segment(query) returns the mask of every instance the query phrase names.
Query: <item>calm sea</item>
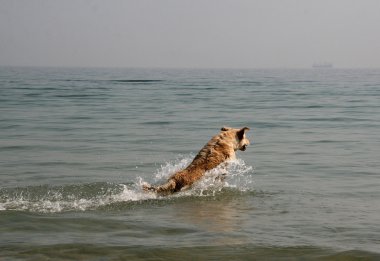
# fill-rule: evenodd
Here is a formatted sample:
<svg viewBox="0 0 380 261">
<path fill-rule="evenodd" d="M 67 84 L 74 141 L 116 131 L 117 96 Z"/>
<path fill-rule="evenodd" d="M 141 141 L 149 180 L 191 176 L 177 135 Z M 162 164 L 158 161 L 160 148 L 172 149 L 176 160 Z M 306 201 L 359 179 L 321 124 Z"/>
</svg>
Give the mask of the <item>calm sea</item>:
<svg viewBox="0 0 380 261">
<path fill-rule="evenodd" d="M 0 260 L 348 260 L 380 260 L 380 70 L 307 69 L 303 70 L 179 70 L 157 69 L 14 68 L 2 67 L 0 74 Z M 206 142 L 224 126 L 251 127 L 248 136 L 253 143 L 246 151 L 238 153 L 238 160 L 232 163 L 225 183 L 215 182 L 211 173 L 189 191 L 163 198 L 141 191 L 142 182 L 161 183 L 175 171 L 185 166 Z"/>
</svg>

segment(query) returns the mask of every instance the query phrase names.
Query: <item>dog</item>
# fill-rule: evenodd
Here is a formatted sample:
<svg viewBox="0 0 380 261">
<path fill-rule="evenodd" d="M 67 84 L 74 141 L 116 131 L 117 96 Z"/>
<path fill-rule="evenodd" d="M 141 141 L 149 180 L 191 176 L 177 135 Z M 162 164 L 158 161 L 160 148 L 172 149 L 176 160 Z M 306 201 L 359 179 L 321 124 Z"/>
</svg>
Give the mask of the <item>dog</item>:
<svg viewBox="0 0 380 261">
<path fill-rule="evenodd" d="M 220 133 L 213 137 L 211 139 L 199 152 L 190 164 L 184 169 L 177 172 L 169 178 L 165 184 L 156 187 L 148 184 L 143 184 L 143 190 L 156 192 L 157 194 L 166 195 L 181 191 L 190 187 L 195 182 L 201 179 L 206 172 L 213 169 L 222 164 L 226 164 L 227 161 L 236 159 L 235 152 L 238 150 L 245 151 L 250 142 L 246 137 L 245 132 L 251 129 L 245 127 L 238 129 L 227 127 L 222 127 Z"/>
</svg>

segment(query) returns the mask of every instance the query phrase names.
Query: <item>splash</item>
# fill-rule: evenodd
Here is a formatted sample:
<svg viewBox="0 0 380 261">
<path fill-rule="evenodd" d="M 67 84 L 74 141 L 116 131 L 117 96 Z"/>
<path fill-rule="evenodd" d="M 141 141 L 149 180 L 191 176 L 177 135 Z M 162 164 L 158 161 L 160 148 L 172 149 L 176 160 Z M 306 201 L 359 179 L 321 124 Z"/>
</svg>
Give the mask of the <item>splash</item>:
<svg viewBox="0 0 380 261">
<path fill-rule="evenodd" d="M 201 180 L 194 184 L 190 190 L 184 191 L 177 194 L 180 196 L 187 195 L 198 196 L 211 195 L 209 194 L 215 195 L 216 192 L 220 192 L 224 188 L 232 188 L 243 191 L 253 190 L 254 181 L 253 180 L 253 166 L 247 166 L 242 159 L 230 160 L 226 167 L 219 166 L 212 170 L 205 173 L 205 175 Z M 167 181 L 168 178 L 176 172 L 184 168 L 191 163 L 193 155 L 188 156 L 190 157 L 179 158 L 174 162 L 169 162 L 161 166 L 161 168 L 156 171 L 154 178 L 153 184 L 161 184 Z M 145 183 L 141 178 L 140 183 L 143 184 Z"/>
<path fill-rule="evenodd" d="M 140 195 L 134 191 L 133 185 L 105 183 L 92 183 L 90 184 L 56 186 L 48 186 L 48 185 L 28 187 L 1 189 L 0 192 L 0 210 L 21 210 L 35 212 L 50 213 L 68 211 L 83 211 L 96 208 L 116 202 L 130 200 L 144 199 L 144 195 Z"/>
<path fill-rule="evenodd" d="M 10 210 L 49 213 L 94 210 L 117 203 L 143 202 L 149 200 L 167 200 L 173 197 L 196 196 L 212 196 L 226 188 L 231 188 L 238 191 L 242 191 L 253 190 L 253 168 L 245 164 L 243 160 L 238 160 L 229 162 L 227 168 L 218 167 L 206 173 L 203 179 L 198 182 L 190 189 L 186 191 L 178 193 L 168 197 L 162 197 L 158 196 L 154 193 L 148 193 L 142 190 L 142 184 L 147 182 L 141 177 L 137 177 L 134 182 L 122 184 L 106 183 L 107 182 L 72 185 L 52 186 L 47 185 L 13 188 L 0 188 L 0 211 Z M 193 157 L 191 156 L 179 158 L 173 162 L 169 162 L 161 166 L 151 178 L 153 183 L 158 184 L 165 182 L 169 177 L 177 171 L 187 166 L 191 161 Z"/>
</svg>

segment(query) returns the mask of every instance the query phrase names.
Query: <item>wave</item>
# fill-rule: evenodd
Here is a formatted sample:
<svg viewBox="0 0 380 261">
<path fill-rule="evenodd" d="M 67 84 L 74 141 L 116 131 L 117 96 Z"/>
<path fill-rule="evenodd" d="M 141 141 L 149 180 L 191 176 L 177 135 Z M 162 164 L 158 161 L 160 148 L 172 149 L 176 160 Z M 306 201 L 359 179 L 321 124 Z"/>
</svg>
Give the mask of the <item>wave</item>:
<svg viewBox="0 0 380 261">
<path fill-rule="evenodd" d="M 310 245 L 288 246 L 284 247 L 278 246 L 269 246 L 249 244 L 220 245 L 182 246 L 178 247 L 162 246 L 118 246 L 102 245 L 81 243 L 79 244 L 53 244 L 44 246 L 24 245 L 19 245 L 7 246 L 7 250 L 2 257 L 8 257 L 18 259 L 23 258 L 35 260 L 47 259 L 50 260 L 62 259 L 73 260 L 164 260 L 178 260 L 180 256 L 182 260 L 379 260 L 380 256 L 379 252 L 373 252 L 362 250 L 336 250 L 324 247 Z M 57 253 L 60 253 L 59 258 L 57 258 Z"/>
<path fill-rule="evenodd" d="M 73 211 L 81 211 L 94 210 L 115 205 L 120 203 L 129 205 L 134 202 L 146 202 L 152 200 L 166 200 L 191 196 L 198 197 L 216 196 L 232 192 L 237 193 L 253 190 L 253 167 L 246 165 L 242 159 L 231 161 L 227 169 L 227 177 L 224 181 L 218 178 L 222 172 L 220 167 L 206 173 L 204 178 L 193 186 L 190 190 L 185 191 L 166 197 L 159 196 L 154 193 L 146 192 L 142 190 L 142 184 L 148 182 L 158 184 L 165 182 L 172 174 L 188 165 L 193 157 L 190 156 L 167 163 L 163 165 L 147 180 L 141 177 L 137 177 L 134 182 L 124 183 L 112 183 L 104 182 L 81 184 L 53 186 L 51 185 L 43 185 L 0 189 L 0 211 L 24 211 L 46 213 L 51 213 Z"/>
<path fill-rule="evenodd" d="M 163 82 L 163 80 L 159 80 L 143 79 L 131 79 L 133 80 L 129 79 L 127 80 L 123 79 L 125 80 L 106 80 L 110 82 L 121 83 L 143 83 L 141 84 L 152 83 Z"/>
<path fill-rule="evenodd" d="M 156 83 L 163 82 L 166 80 L 152 79 L 55 79 L 55 81 L 70 82 L 79 82 L 98 83 L 104 82 L 117 83 L 122 83 L 141 84 L 151 84 Z"/>
</svg>

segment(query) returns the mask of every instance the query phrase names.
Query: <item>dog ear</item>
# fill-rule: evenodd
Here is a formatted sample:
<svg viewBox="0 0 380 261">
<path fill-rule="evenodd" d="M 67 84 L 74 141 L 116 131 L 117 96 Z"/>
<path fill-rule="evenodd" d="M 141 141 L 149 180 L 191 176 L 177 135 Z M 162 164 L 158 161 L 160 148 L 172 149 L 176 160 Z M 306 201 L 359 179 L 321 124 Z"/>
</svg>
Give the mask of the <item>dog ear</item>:
<svg viewBox="0 0 380 261">
<path fill-rule="evenodd" d="M 239 140 L 242 140 L 246 131 L 250 130 L 250 128 L 246 127 L 244 127 L 237 132 L 237 136 Z"/>
<path fill-rule="evenodd" d="M 227 131 L 232 129 L 229 127 L 223 126 L 221 129 L 221 131 Z"/>
</svg>

